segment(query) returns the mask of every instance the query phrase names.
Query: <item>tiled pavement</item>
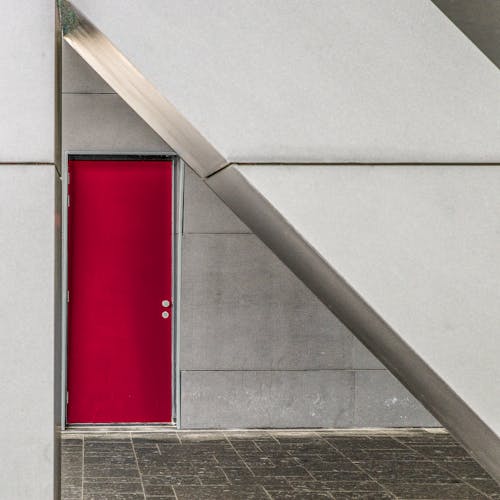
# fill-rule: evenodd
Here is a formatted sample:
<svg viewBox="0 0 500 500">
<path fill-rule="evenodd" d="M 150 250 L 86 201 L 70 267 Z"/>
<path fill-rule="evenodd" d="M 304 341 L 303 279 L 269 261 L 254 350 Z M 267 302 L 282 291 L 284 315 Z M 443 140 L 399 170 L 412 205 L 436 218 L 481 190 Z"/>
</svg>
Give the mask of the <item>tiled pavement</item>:
<svg viewBox="0 0 500 500">
<path fill-rule="evenodd" d="M 173 499 L 183 500 L 222 499 L 395 499 L 500 499 L 500 488 L 447 433 L 417 430 L 395 432 L 359 433 L 332 431 L 221 432 L 199 433 L 190 432 L 132 433 L 64 433 L 62 443 L 62 500 L 106 500 Z"/>
</svg>

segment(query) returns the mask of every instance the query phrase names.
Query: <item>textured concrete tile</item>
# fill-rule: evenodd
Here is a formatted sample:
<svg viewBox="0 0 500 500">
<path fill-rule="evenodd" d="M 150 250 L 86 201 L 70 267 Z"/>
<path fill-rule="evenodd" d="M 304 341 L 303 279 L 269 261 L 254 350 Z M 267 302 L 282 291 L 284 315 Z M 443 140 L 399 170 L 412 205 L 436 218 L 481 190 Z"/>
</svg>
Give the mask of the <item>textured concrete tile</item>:
<svg viewBox="0 0 500 500">
<path fill-rule="evenodd" d="M 454 483 L 458 482 L 455 476 L 442 468 L 435 462 L 428 461 L 406 462 L 383 460 L 377 461 L 373 460 L 368 462 L 357 462 L 357 465 L 366 472 L 374 479 L 382 483 L 389 482 L 416 483 Z"/>
<path fill-rule="evenodd" d="M 250 229 L 231 211 L 199 177 L 187 166 L 185 173 L 184 200 L 184 233 L 251 233 Z"/>
<path fill-rule="evenodd" d="M 304 492 L 306 491 L 297 492 L 284 490 L 284 491 L 279 490 L 277 491 L 273 491 L 269 494 L 273 500 L 305 500 L 309 499 L 312 500 L 320 498 L 327 498 L 331 499 L 332 497 L 329 493 L 323 492 Z"/>
<path fill-rule="evenodd" d="M 245 487 L 228 485 L 226 486 L 203 486 L 199 487 L 187 486 L 178 486 L 174 487 L 175 493 L 178 500 L 191 500 L 195 499 L 200 500 L 233 500 L 239 498 L 244 498 L 250 500 L 268 500 L 269 498 L 261 486 L 249 486 Z"/>
<path fill-rule="evenodd" d="M 227 371 L 198 371 L 182 372 L 181 378 L 182 388 L 182 421 L 185 428 L 219 427 L 223 428 L 240 427 L 313 427 L 318 425 L 341 426 L 348 425 L 352 420 L 354 376 L 351 371 L 340 371 L 279 372 L 259 371 L 255 372 Z"/>
<path fill-rule="evenodd" d="M 352 367 L 356 369 L 381 369 L 385 370 L 385 366 L 358 340 L 354 337 L 353 342 L 352 363 Z"/>
<path fill-rule="evenodd" d="M 446 461 L 440 460 L 440 466 L 444 468 L 451 473 L 455 475 L 461 479 L 466 479 L 470 484 L 470 480 L 490 480 L 491 478 L 487 472 L 478 465 L 475 461 L 471 460 L 455 460 L 451 461 L 447 460 Z"/>
<path fill-rule="evenodd" d="M 67 93 L 115 93 L 90 66 L 71 48 L 67 42 L 63 41 L 62 46 L 62 92 Z"/>
<path fill-rule="evenodd" d="M 394 439 L 389 436 L 380 436 L 374 437 L 366 436 L 357 436 L 331 436 L 324 439 L 330 443 L 337 449 L 343 452 L 347 452 L 351 450 L 399 450 L 410 451 L 405 445 Z"/>
<path fill-rule="evenodd" d="M 347 368 L 351 366 L 352 335 L 273 254 L 253 235 L 185 235 L 183 239 L 182 316 L 181 369 L 235 370 L 260 369 L 308 369 Z"/>
<path fill-rule="evenodd" d="M 142 475 L 121 475 L 109 477 L 86 477 L 83 498 L 104 499 L 127 499 L 144 498 L 142 491 L 148 499 L 183 498 L 261 498 L 263 492 L 267 498 L 320 498 L 326 494 L 328 498 L 365 499 L 395 498 L 388 490 L 398 493 L 398 498 L 487 498 L 500 498 L 500 491 L 497 484 L 470 459 L 448 460 L 439 452 L 434 459 L 417 453 L 400 442 L 401 432 L 385 433 L 365 431 L 359 434 L 335 435 L 331 432 L 288 431 L 271 432 L 181 432 L 186 440 L 175 443 L 159 439 L 138 445 L 136 452 Z M 430 432 L 407 432 L 403 435 L 412 439 L 411 446 L 441 449 L 456 449 L 456 445 L 442 434 L 440 439 Z M 114 447 L 120 443 L 102 439 L 103 448 L 91 453 L 92 460 L 100 459 L 103 471 L 116 466 L 113 453 Z M 82 473 L 78 476 L 62 478 L 63 500 L 82 499 Z M 352 453 L 365 453 L 364 459 L 352 461 Z M 412 460 L 401 458 L 404 451 L 412 455 Z M 231 465 L 231 458 L 239 460 L 236 465 Z M 240 445 L 237 453 L 233 444 Z M 63 455 L 70 448 L 63 447 Z M 215 458 L 216 462 L 210 462 L 209 457 Z"/>
<path fill-rule="evenodd" d="M 84 479 L 83 488 L 84 494 L 90 495 L 109 494 L 142 494 L 142 483 L 138 477 L 134 478 L 122 477 L 118 478 L 114 477 L 106 477 L 92 478 L 88 477 Z"/>
<path fill-rule="evenodd" d="M 127 152 L 167 152 L 171 150 L 158 135 L 151 129 L 145 123 L 119 96 L 111 94 L 107 95 L 97 94 L 63 94 L 62 99 L 62 151 L 83 151 L 96 152 L 109 151 L 114 153 Z"/>
<path fill-rule="evenodd" d="M 433 459 L 440 459 L 445 461 L 466 460 L 470 460 L 473 458 L 462 447 L 457 445 L 447 446 L 432 444 L 434 445 L 412 445 L 412 449 L 418 452 L 428 458 Z"/>
<path fill-rule="evenodd" d="M 423 426 L 441 426 L 414 397 L 387 371 L 375 370 L 358 370 L 356 376 L 355 417 L 354 422 L 356 426 L 388 427 Z"/>
<path fill-rule="evenodd" d="M 417 483 L 409 483 L 398 482 L 394 483 L 386 483 L 384 484 L 392 493 L 396 495 L 398 499 L 431 499 L 448 500 L 471 499 L 486 499 L 487 497 L 470 487 L 464 484 L 439 484 Z"/>
</svg>

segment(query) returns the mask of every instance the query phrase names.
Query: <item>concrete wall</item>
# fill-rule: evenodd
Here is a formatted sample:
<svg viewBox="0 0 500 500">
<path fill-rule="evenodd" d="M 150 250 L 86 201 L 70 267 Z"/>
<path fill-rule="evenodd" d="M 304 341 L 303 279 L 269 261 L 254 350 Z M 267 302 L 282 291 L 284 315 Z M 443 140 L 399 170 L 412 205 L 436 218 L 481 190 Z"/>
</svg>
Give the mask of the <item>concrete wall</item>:
<svg viewBox="0 0 500 500">
<path fill-rule="evenodd" d="M 182 248 L 182 289 L 180 355 L 181 381 L 181 415 L 182 427 L 414 426 L 437 424 L 406 391 L 247 228 L 190 169 L 186 169 L 184 196 L 184 222 Z M 169 147 L 137 117 L 66 44 L 63 49 L 63 150 L 111 151 L 168 151 Z"/>
<path fill-rule="evenodd" d="M 20 500 L 51 499 L 56 485 L 54 475 L 58 450 L 55 429 L 60 397 L 59 372 L 56 371 L 55 318 L 56 291 L 55 284 L 57 248 L 55 221 L 56 199 L 58 192 L 56 171 L 54 165 L 0 165 L 0 238 L 1 242 L 0 275 L 0 378 L 0 449 L 0 498 Z"/>
<path fill-rule="evenodd" d="M 500 99 L 500 75 L 497 69 L 450 21 L 430 0 L 318 0 L 311 2 L 284 0 L 269 2 L 258 0 L 169 0 L 149 0 L 147 9 L 134 0 L 73 0 L 74 4 L 115 44 L 118 49 L 229 162 L 252 163 L 475 163 L 500 161 Z"/>
<path fill-rule="evenodd" d="M 55 163 L 56 126 L 55 113 L 56 56 L 55 51 L 55 13 L 53 0 L 22 0 L 3 9 L 0 37 L 0 55 L 2 74 L 0 81 L 0 364 L 0 498 L 16 500 L 47 500 L 58 497 L 58 427 L 60 423 L 60 341 L 57 317 L 59 298 L 57 282 L 59 250 L 58 241 L 60 214 L 58 207 L 60 188 Z"/>
</svg>

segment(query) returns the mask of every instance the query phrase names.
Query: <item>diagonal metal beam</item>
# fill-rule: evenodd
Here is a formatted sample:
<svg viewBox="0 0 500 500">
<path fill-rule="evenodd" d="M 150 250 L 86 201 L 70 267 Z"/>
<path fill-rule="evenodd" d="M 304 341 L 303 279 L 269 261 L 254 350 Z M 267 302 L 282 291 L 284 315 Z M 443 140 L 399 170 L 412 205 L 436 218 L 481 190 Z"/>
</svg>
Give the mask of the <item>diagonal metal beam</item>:
<svg viewBox="0 0 500 500">
<path fill-rule="evenodd" d="M 68 2 L 64 1 L 60 7 L 64 38 L 72 47 L 117 93 L 140 117 L 202 177 L 206 177 L 227 165 L 227 161 L 203 135 L 146 79 L 111 42 L 105 35 Z"/>
</svg>

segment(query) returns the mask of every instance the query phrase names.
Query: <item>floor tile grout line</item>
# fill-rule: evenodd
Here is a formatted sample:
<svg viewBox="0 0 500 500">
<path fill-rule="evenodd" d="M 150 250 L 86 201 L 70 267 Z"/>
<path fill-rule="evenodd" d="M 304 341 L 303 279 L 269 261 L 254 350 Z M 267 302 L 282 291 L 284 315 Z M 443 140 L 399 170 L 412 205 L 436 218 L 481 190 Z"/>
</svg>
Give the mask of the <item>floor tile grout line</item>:
<svg viewBox="0 0 500 500">
<path fill-rule="evenodd" d="M 129 433 L 129 437 L 133 452 L 137 469 L 139 476 L 142 490 L 143 494 L 144 500 L 146 500 L 146 496 L 145 491 L 143 480 L 143 476 L 140 469 L 138 460 L 134 445 L 132 433 Z"/>
<path fill-rule="evenodd" d="M 397 498 L 397 496 L 388 488 L 378 481 L 369 473 L 356 463 L 352 461 L 352 460 L 333 444 L 329 441 L 325 439 L 325 440 L 332 448 L 338 452 L 352 464 L 362 472 L 368 476 L 373 481 L 381 487 L 384 491 L 390 495 L 395 498 Z"/>
<path fill-rule="evenodd" d="M 467 479 L 459 477 L 458 475 L 445 468 L 439 461 L 431 458 L 430 461 L 440 469 L 450 475 L 456 478 L 459 482 L 459 484 L 464 484 L 473 489 L 482 495 L 488 496 L 487 494 L 480 490 L 476 487 L 468 482 Z M 417 449 L 411 447 L 410 445 L 403 442 L 398 439 L 393 438 L 410 449 L 415 452 L 419 455 L 424 457 L 429 458 Z M 454 442 L 454 444 L 449 446 L 457 446 Z M 430 447 L 434 445 L 429 445 Z"/>
<path fill-rule="evenodd" d="M 256 477 L 255 474 L 250 467 L 243 458 L 238 451 L 234 446 L 230 439 L 228 438 L 226 433 L 224 433 L 224 435 L 226 439 L 229 443 L 231 447 L 235 452 L 236 454 L 244 464 L 247 469 L 249 470 L 252 475 L 252 476 Z M 251 441 L 255 444 L 253 440 Z"/>
</svg>

